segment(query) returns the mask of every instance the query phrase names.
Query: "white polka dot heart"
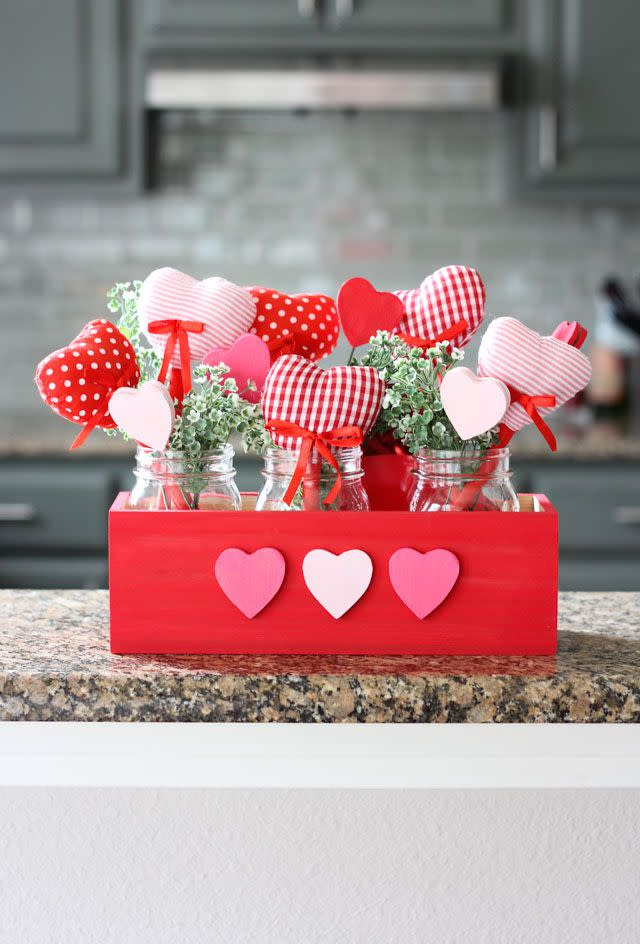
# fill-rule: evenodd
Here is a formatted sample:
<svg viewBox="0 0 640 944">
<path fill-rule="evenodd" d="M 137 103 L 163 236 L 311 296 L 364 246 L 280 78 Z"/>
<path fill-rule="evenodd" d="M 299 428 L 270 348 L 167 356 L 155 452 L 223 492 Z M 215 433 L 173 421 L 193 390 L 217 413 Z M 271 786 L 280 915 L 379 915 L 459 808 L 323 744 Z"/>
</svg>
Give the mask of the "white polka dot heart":
<svg viewBox="0 0 640 944">
<path fill-rule="evenodd" d="M 62 417 L 75 423 L 85 425 L 89 432 L 95 426 L 107 429 L 115 428 L 116 424 L 108 409 L 109 398 L 114 390 L 122 386 L 136 387 L 140 379 L 140 373 L 134 348 L 118 328 L 105 319 L 90 321 L 69 345 L 47 355 L 37 366 L 35 378 L 40 395 L 44 402 Z"/>
</svg>

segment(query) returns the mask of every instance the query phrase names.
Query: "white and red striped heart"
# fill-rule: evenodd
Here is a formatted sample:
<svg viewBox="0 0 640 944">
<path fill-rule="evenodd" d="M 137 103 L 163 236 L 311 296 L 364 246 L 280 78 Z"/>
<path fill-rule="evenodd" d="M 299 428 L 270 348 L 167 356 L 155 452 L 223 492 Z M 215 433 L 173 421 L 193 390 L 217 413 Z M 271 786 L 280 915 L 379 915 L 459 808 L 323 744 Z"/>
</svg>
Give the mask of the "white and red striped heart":
<svg viewBox="0 0 640 944">
<path fill-rule="evenodd" d="M 395 333 L 417 339 L 434 341 L 443 338 L 450 341 L 456 347 L 463 347 L 479 327 L 483 319 L 486 296 L 484 284 L 478 272 L 470 267 L 456 265 L 443 267 L 426 277 L 418 290 L 401 290 L 393 293 L 401 299 L 404 309 L 404 316 L 399 323 Z"/>
<path fill-rule="evenodd" d="M 586 386 L 591 376 L 591 365 L 589 359 L 577 348 L 553 336 L 541 336 L 516 319 L 509 317 L 500 317 L 491 322 L 483 337 L 478 353 L 478 376 L 498 379 L 528 397 L 555 397 L 555 407 L 538 407 L 538 413 L 544 416 L 565 403 Z M 515 432 L 533 420 L 520 403 L 512 402 L 503 417 L 503 423 Z"/>
<path fill-rule="evenodd" d="M 331 353 L 336 347 L 340 332 L 336 304 L 329 295 L 304 293 L 289 295 L 274 289 L 257 286 L 246 288 L 253 298 L 256 306 L 256 316 L 250 331 L 258 336 L 268 345 L 273 359 L 284 354 L 298 354 L 314 361 Z"/>
<path fill-rule="evenodd" d="M 385 386 L 375 369 L 368 367 L 356 367 L 336 366 L 323 370 L 299 355 L 285 355 L 276 360 L 267 376 L 262 397 L 262 406 L 266 426 L 276 420 L 292 423 L 315 434 L 325 433 L 348 426 L 358 426 L 364 437 L 375 423 L 382 404 Z M 273 434 L 276 445 L 286 449 L 294 449 L 300 445 L 299 439 L 280 434 Z"/>
<path fill-rule="evenodd" d="M 112 324 L 105 319 L 90 321 L 69 345 L 51 353 L 40 362 L 36 370 L 35 380 L 42 400 L 62 417 L 75 423 L 85 425 L 89 423 L 107 429 L 114 428 L 116 424 L 108 411 L 101 412 L 114 390 L 120 386 L 136 387 L 141 377 L 134 349 L 126 337 Z"/>
<path fill-rule="evenodd" d="M 188 332 L 190 361 L 199 361 L 213 347 L 228 348 L 243 334 L 248 332 L 256 316 L 255 302 L 248 291 L 223 278 L 217 276 L 200 281 L 176 269 L 165 267 L 152 271 L 144 282 L 139 296 L 138 309 L 141 325 L 153 347 L 162 354 L 167 342 L 168 334 L 148 332 L 148 325 L 155 321 L 179 320 L 185 322 L 202 322 L 204 327 L 201 333 Z M 181 365 L 179 345 L 175 344 L 170 363 L 174 368 Z"/>
</svg>

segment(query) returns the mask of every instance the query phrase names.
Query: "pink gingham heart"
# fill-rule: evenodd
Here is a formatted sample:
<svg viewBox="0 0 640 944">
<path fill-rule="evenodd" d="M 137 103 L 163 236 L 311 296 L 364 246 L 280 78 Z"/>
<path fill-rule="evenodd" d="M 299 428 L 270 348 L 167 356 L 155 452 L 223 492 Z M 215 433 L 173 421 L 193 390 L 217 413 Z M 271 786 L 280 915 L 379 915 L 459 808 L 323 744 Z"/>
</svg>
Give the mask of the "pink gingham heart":
<svg viewBox="0 0 640 944">
<path fill-rule="evenodd" d="M 202 333 L 190 333 L 188 337 L 190 361 L 199 361 L 213 347 L 229 347 L 243 334 L 248 332 L 256 316 L 255 302 L 248 291 L 221 277 L 214 277 L 199 281 L 176 269 L 165 267 L 152 271 L 143 284 L 138 303 L 140 322 L 152 346 L 162 354 L 168 335 L 151 333 L 146 330 L 150 322 L 177 319 L 182 321 L 201 322 L 205 324 Z M 180 352 L 176 344 L 170 363 L 175 367 L 180 367 Z"/>
<path fill-rule="evenodd" d="M 440 386 L 440 398 L 444 410 L 459 436 L 464 440 L 469 440 L 490 430 L 500 422 L 510 404 L 510 394 L 504 383 L 493 378 L 479 378 L 469 369 L 462 367 L 447 370 Z"/>
<path fill-rule="evenodd" d="M 486 294 L 483 282 L 478 272 L 469 267 L 455 265 L 441 268 L 425 278 L 419 289 L 394 291 L 403 304 L 404 314 L 394 333 L 411 338 L 434 341 L 442 338 L 450 341 L 456 347 L 463 347 L 479 327 L 483 319 Z"/>
<path fill-rule="evenodd" d="M 509 317 L 500 317 L 491 322 L 481 342 L 478 357 L 478 375 L 482 377 L 494 377 L 528 397 L 546 396 L 555 397 L 555 407 L 538 407 L 539 414 L 546 415 L 569 400 L 585 387 L 591 377 L 591 365 L 589 360 L 579 349 L 551 336 L 541 336 L 516 319 Z M 503 423 L 515 432 L 533 420 L 519 403 L 512 402 L 503 418 Z"/>
<path fill-rule="evenodd" d="M 335 366 L 324 370 L 299 355 L 285 355 L 276 360 L 268 373 L 262 395 L 262 407 L 266 425 L 276 420 L 292 423 L 315 434 L 320 434 L 345 427 L 357 426 L 364 437 L 375 423 L 382 404 L 385 386 L 375 369 L 368 367 L 355 367 Z M 274 442 L 282 448 L 293 449 L 300 445 L 299 440 L 282 434 L 274 434 Z"/>
</svg>

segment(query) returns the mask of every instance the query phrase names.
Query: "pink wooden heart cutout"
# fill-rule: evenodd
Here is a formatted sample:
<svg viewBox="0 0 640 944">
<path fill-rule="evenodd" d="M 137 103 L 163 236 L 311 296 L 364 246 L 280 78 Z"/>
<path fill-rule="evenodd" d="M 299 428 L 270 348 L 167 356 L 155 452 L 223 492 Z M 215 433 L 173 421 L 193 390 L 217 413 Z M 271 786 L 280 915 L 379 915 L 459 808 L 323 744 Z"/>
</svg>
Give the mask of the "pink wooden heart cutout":
<svg viewBox="0 0 640 944">
<path fill-rule="evenodd" d="M 373 570 L 371 559 L 365 552 L 355 549 L 336 555 L 323 549 L 315 549 L 307 553 L 303 561 L 303 576 L 308 589 L 315 598 L 335 619 L 339 619 L 346 612 L 363 596 L 371 581 Z"/>
<path fill-rule="evenodd" d="M 238 548 L 228 548 L 219 555 L 215 564 L 215 576 L 220 587 L 229 600 L 246 616 L 251 619 L 259 613 L 277 594 L 284 579 L 286 567 L 284 557 L 276 548 L 264 547 L 249 554 Z"/>
<path fill-rule="evenodd" d="M 350 344 L 355 347 L 368 343 L 371 337 L 379 330 L 386 330 L 390 332 L 397 326 L 404 313 L 402 302 L 393 293 L 377 291 L 367 279 L 357 277 L 347 280 L 340 288 L 337 299 L 337 305 L 341 326 Z"/>
<path fill-rule="evenodd" d="M 490 430 L 500 422 L 510 404 L 510 395 L 507 386 L 499 380 L 492 378 L 479 378 L 470 370 L 464 367 L 457 367 L 446 371 L 440 387 L 440 396 L 444 410 L 459 436 L 464 440 L 469 440 Z"/>
<path fill-rule="evenodd" d="M 122 387 L 115 390 L 109 401 L 109 412 L 118 427 L 139 443 L 158 451 L 165 449 L 171 435 L 175 420 L 174 404 L 168 391 L 164 385 L 155 380 L 150 380 L 137 389 Z"/>
<path fill-rule="evenodd" d="M 403 603 L 421 620 L 438 607 L 447 597 L 458 579 L 460 568 L 459 560 L 455 554 L 448 550 L 440 548 L 424 553 L 408 548 L 401 548 L 392 555 L 389 561 L 389 576 L 394 590 Z"/>
<path fill-rule="evenodd" d="M 223 362 L 229 369 L 229 376 L 235 379 L 241 397 L 251 403 L 259 402 L 266 377 L 269 371 L 271 363 L 271 355 L 267 344 L 260 338 L 253 334 L 244 334 L 229 349 L 214 348 L 205 355 L 202 362 L 207 365 L 214 366 Z M 256 386 L 256 390 L 246 389 L 250 379 Z"/>
</svg>

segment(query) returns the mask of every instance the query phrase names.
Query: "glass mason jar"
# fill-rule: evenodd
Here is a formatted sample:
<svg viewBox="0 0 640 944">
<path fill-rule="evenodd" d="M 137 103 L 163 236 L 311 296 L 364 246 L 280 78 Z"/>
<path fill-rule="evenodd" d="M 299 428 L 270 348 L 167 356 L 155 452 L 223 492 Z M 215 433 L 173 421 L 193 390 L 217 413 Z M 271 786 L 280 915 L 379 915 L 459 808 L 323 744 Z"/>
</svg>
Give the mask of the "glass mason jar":
<svg viewBox="0 0 640 944">
<path fill-rule="evenodd" d="M 302 481 L 290 505 L 285 504 L 284 497 L 297 465 L 298 452 L 285 450 L 274 446 L 266 449 L 263 473 L 265 483 L 257 499 L 256 510 L 274 511 L 369 511 L 369 500 L 363 484 L 364 473 L 361 467 L 362 452 L 359 446 L 335 450 L 334 454 L 339 466 L 341 478 L 341 488 L 334 502 L 328 505 L 323 501 L 335 484 L 337 473 L 320 455 L 316 450 L 312 450 Z"/>
<path fill-rule="evenodd" d="M 519 501 L 511 483 L 510 453 L 508 448 L 494 448 L 481 451 L 469 451 L 421 450 L 416 459 L 416 482 L 409 505 L 411 511 L 519 511 Z"/>
<path fill-rule="evenodd" d="M 217 449 L 205 452 L 195 458 L 178 451 L 157 452 L 138 446 L 134 473 L 136 482 L 129 498 L 128 507 L 137 510 L 240 510 L 241 504 L 240 494 L 235 483 L 234 450 L 229 443 Z"/>
</svg>

